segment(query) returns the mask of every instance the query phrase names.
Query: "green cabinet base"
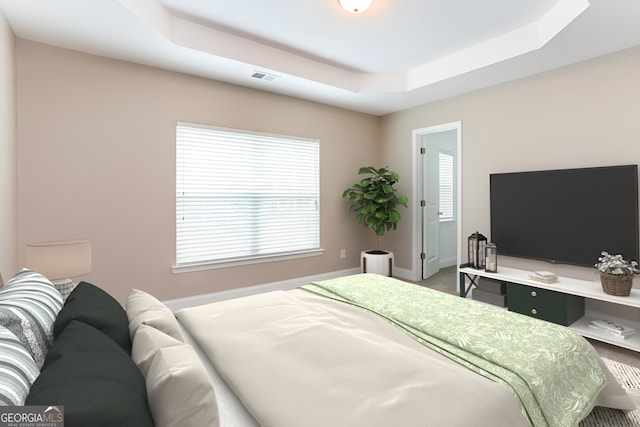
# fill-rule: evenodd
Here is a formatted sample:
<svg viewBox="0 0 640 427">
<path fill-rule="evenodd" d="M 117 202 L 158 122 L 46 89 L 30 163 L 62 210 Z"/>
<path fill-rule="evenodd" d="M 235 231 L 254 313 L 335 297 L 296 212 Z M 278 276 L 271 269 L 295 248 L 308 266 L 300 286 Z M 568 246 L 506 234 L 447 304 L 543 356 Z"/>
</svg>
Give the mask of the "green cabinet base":
<svg viewBox="0 0 640 427">
<path fill-rule="evenodd" d="M 578 296 L 563 293 L 529 286 L 512 283 L 507 283 L 507 294 L 508 310 L 565 326 L 568 326 L 584 316 L 585 308 L 585 298 Z"/>
</svg>

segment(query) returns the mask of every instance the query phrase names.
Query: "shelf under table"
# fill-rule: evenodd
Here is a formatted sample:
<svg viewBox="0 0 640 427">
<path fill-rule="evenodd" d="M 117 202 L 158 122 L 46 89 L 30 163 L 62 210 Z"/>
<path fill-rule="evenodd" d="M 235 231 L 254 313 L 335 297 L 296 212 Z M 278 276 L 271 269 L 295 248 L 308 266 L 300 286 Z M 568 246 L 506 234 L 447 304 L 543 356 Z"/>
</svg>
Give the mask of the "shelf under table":
<svg viewBox="0 0 640 427">
<path fill-rule="evenodd" d="M 568 327 L 585 337 L 593 339 L 640 352 L 640 289 L 632 288 L 629 296 L 618 296 L 606 294 L 602 289 L 600 282 L 563 277 L 558 277 L 557 282 L 548 284 L 532 280 L 528 277 L 529 271 L 501 266 L 496 273 L 490 273 L 483 270 L 477 270 L 470 267 L 459 268 L 459 273 L 463 273 L 470 277 L 482 277 L 554 291 L 583 297 L 589 300 L 609 303 L 604 305 L 609 306 L 607 313 L 588 310 L 584 313 L 586 314 Z M 590 321 L 599 319 L 606 319 L 621 323 L 635 329 L 636 333 L 626 338 L 618 337 L 605 331 L 601 331 L 589 326 Z M 634 312 L 630 317 L 616 317 L 616 311 L 620 311 L 620 307 L 616 310 L 616 305 L 629 307 Z M 466 283 L 462 282 L 459 286 L 464 287 Z"/>
</svg>

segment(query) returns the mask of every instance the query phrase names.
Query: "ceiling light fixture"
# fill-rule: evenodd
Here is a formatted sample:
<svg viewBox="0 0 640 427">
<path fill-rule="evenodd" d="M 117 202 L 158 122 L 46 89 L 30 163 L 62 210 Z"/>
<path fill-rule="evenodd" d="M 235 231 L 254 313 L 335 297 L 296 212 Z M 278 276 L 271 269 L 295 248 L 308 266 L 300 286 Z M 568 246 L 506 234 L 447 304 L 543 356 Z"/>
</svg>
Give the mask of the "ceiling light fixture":
<svg viewBox="0 0 640 427">
<path fill-rule="evenodd" d="M 346 10 L 351 13 L 357 14 L 366 11 L 370 7 L 374 0 L 339 0 L 340 5 Z"/>
</svg>

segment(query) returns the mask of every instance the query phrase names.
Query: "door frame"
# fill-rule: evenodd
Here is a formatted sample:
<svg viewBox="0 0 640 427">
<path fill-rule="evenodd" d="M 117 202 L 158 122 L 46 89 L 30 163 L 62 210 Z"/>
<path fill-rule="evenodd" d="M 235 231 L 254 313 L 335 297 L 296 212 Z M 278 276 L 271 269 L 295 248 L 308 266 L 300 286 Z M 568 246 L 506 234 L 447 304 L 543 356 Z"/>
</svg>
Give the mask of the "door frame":
<svg viewBox="0 0 640 427">
<path fill-rule="evenodd" d="M 456 157 L 457 171 L 457 181 L 456 198 L 457 208 L 456 219 L 457 223 L 456 238 L 456 249 L 458 264 L 462 257 L 462 247 L 461 242 L 462 224 L 462 121 L 456 121 L 412 130 L 412 198 L 413 202 L 412 225 L 412 253 L 411 272 L 414 280 L 421 281 L 422 263 L 420 256 L 421 250 L 422 232 L 421 209 L 420 202 L 421 196 L 419 192 L 420 187 L 419 176 L 421 160 L 419 151 L 422 137 L 428 134 L 454 130 L 456 131 L 457 149 Z M 456 281 L 460 280 L 456 273 Z"/>
</svg>

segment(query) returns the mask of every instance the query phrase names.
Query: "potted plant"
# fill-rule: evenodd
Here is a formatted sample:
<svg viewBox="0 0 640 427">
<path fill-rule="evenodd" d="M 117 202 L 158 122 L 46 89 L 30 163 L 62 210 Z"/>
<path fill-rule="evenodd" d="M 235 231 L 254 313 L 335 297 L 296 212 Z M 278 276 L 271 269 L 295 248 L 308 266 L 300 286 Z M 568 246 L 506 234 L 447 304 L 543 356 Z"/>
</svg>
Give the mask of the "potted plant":
<svg viewBox="0 0 640 427">
<path fill-rule="evenodd" d="M 380 250 L 380 237 L 384 235 L 386 231 L 397 228 L 402 215 L 395 209 L 399 206 L 407 207 L 408 200 L 406 196 L 398 194 L 395 185 L 399 180 L 399 174 L 389 170 L 389 166 L 378 169 L 370 166 L 360 167 L 358 175 L 367 175 L 361 181 L 346 189 L 341 196 L 351 202 L 349 209 L 349 214 L 356 213 L 356 222 L 374 231 L 376 238 L 376 249 L 371 251 L 364 251 L 361 263 L 363 272 L 376 272 L 390 276 L 392 272 L 393 255 L 389 252 Z M 376 261 L 367 263 L 368 256 L 372 258 L 383 256 L 384 260 L 377 259 Z M 379 266 L 373 269 L 367 268 L 367 264 Z"/>
<path fill-rule="evenodd" d="M 632 281 L 635 274 L 640 274 L 638 267 L 638 262 L 626 260 L 620 254 L 616 255 L 612 255 L 603 250 L 595 266 L 599 270 L 600 274 L 602 287 L 605 293 L 618 296 L 629 296 L 632 285 Z"/>
</svg>

